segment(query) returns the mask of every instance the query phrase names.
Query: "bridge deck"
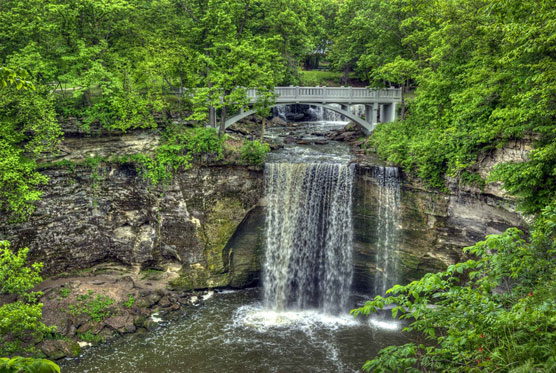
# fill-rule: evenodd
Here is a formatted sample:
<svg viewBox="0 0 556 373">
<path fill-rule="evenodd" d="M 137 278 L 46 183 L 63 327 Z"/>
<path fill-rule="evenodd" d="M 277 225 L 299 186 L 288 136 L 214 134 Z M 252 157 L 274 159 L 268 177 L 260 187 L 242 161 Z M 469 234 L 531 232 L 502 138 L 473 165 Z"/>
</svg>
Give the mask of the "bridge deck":
<svg viewBox="0 0 556 373">
<path fill-rule="evenodd" d="M 275 92 L 277 96 L 276 103 L 300 103 L 309 102 L 349 104 L 369 104 L 378 103 L 382 104 L 397 103 L 401 101 L 401 89 L 397 88 L 378 89 L 346 87 L 297 87 L 292 86 L 288 87 L 276 87 Z M 249 89 L 247 94 L 251 101 L 255 101 L 257 97 L 257 93 L 255 89 Z"/>
</svg>

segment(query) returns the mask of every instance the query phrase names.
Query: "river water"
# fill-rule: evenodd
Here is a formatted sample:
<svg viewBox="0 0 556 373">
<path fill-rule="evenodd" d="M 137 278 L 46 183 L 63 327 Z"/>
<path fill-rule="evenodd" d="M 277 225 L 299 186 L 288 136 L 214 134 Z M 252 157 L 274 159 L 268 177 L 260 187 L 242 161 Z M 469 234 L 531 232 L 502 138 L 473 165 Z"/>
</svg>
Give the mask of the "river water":
<svg viewBox="0 0 556 373">
<path fill-rule="evenodd" d="M 408 340 L 397 324 L 377 321 L 373 322 L 360 317 L 356 319 L 347 314 L 333 316 L 312 310 L 277 312 L 269 311 L 263 307 L 261 289 L 250 289 L 239 291 L 217 293 L 200 306 L 192 306 L 180 311 L 171 321 L 163 322 L 155 330 L 145 334 L 128 335 L 110 344 L 89 348 L 79 359 L 65 360 L 61 365 L 63 372 L 87 372 L 122 373 L 127 372 L 163 373 L 178 372 L 357 372 L 366 360 L 375 355 L 379 349 L 395 343 L 403 343 Z"/>
<path fill-rule="evenodd" d="M 265 283 L 262 288 L 218 292 L 198 306 L 186 306 L 172 316 L 171 320 L 162 321 L 155 330 L 147 333 L 128 335 L 112 343 L 89 348 L 78 359 L 67 359 L 61 363 L 63 372 L 157 372 L 356 372 L 384 346 L 408 343 L 408 336 L 401 332 L 402 325 L 385 316 L 369 318 L 360 316 L 356 319 L 349 314 L 349 310 L 362 305 L 373 294 L 349 294 L 351 270 L 351 202 L 346 200 L 350 198 L 353 173 L 349 148 L 346 144 L 331 142 L 323 144 L 323 132 L 342 127 L 345 123 L 320 121 L 299 126 L 294 129 L 269 128 L 266 135 L 274 140 L 288 136 L 302 137 L 308 144 L 302 145 L 290 144 L 270 155 L 265 172 L 268 204 L 267 209 L 274 209 L 274 220 L 267 220 L 267 232 L 277 236 L 267 240 L 267 260 L 263 276 Z M 288 210 L 303 209 L 292 215 Z M 384 226 L 396 223 L 387 221 Z"/>
</svg>

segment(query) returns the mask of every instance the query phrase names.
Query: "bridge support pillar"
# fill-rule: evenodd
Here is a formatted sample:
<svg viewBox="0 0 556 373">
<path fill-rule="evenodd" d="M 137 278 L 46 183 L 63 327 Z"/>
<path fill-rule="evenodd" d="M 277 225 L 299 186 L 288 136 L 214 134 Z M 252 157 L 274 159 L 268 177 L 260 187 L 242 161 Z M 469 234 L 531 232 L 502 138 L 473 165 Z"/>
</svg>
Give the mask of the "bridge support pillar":
<svg viewBox="0 0 556 373">
<path fill-rule="evenodd" d="M 396 103 L 392 103 L 384 105 L 384 122 L 391 122 L 395 121 L 397 116 L 397 112 Z"/>
<path fill-rule="evenodd" d="M 372 125 L 373 129 L 376 126 L 379 107 L 379 103 L 374 103 L 371 105 L 365 105 L 365 117 L 366 121 Z"/>
</svg>

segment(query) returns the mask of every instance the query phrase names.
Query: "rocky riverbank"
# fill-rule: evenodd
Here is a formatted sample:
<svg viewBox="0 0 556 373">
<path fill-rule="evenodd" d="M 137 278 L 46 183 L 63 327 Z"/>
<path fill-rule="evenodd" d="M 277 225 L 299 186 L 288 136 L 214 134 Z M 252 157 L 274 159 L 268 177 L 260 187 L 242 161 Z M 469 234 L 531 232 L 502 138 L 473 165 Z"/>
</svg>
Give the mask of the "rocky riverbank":
<svg viewBox="0 0 556 373">
<path fill-rule="evenodd" d="M 111 340 L 127 333 L 140 333 L 156 328 L 159 322 L 171 316 L 171 312 L 187 306 L 198 305 L 205 299 L 212 296 L 212 291 L 184 291 L 171 285 L 179 276 L 180 266 L 168 266 L 164 269 L 139 271 L 116 263 L 104 263 L 88 269 L 69 274 L 49 278 L 42 282 L 37 289 L 44 293 L 40 300 L 43 305 L 43 322 L 50 326 L 56 326 L 56 339 L 43 340 L 36 347 L 50 359 L 78 356 L 82 348 Z"/>
</svg>

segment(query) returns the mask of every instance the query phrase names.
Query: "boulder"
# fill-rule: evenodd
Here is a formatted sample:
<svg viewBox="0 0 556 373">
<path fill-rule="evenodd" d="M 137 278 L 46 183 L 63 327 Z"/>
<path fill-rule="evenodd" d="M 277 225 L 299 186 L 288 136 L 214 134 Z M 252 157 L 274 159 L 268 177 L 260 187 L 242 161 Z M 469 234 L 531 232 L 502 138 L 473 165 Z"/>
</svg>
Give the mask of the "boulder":
<svg viewBox="0 0 556 373">
<path fill-rule="evenodd" d="M 286 126 L 287 124 L 288 123 L 281 118 L 279 117 L 273 117 L 271 121 L 270 121 L 273 126 Z"/>
<path fill-rule="evenodd" d="M 47 340 L 41 343 L 41 350 L 49 359 L 53 360 L 57 360 L 66 357 L 77 357 L 81 352 L 81 347 L 75 341 L 69 340 Z"/>
<path fill-rule="evenodd" d="M 105 320 L 104 324 L 121 333 L 130 333 L 135 331 L 136 327 L 134 324 L 134 318 L 130 315 L 124 315 L 122 316 L 113 316 Z"/>
</svg>

